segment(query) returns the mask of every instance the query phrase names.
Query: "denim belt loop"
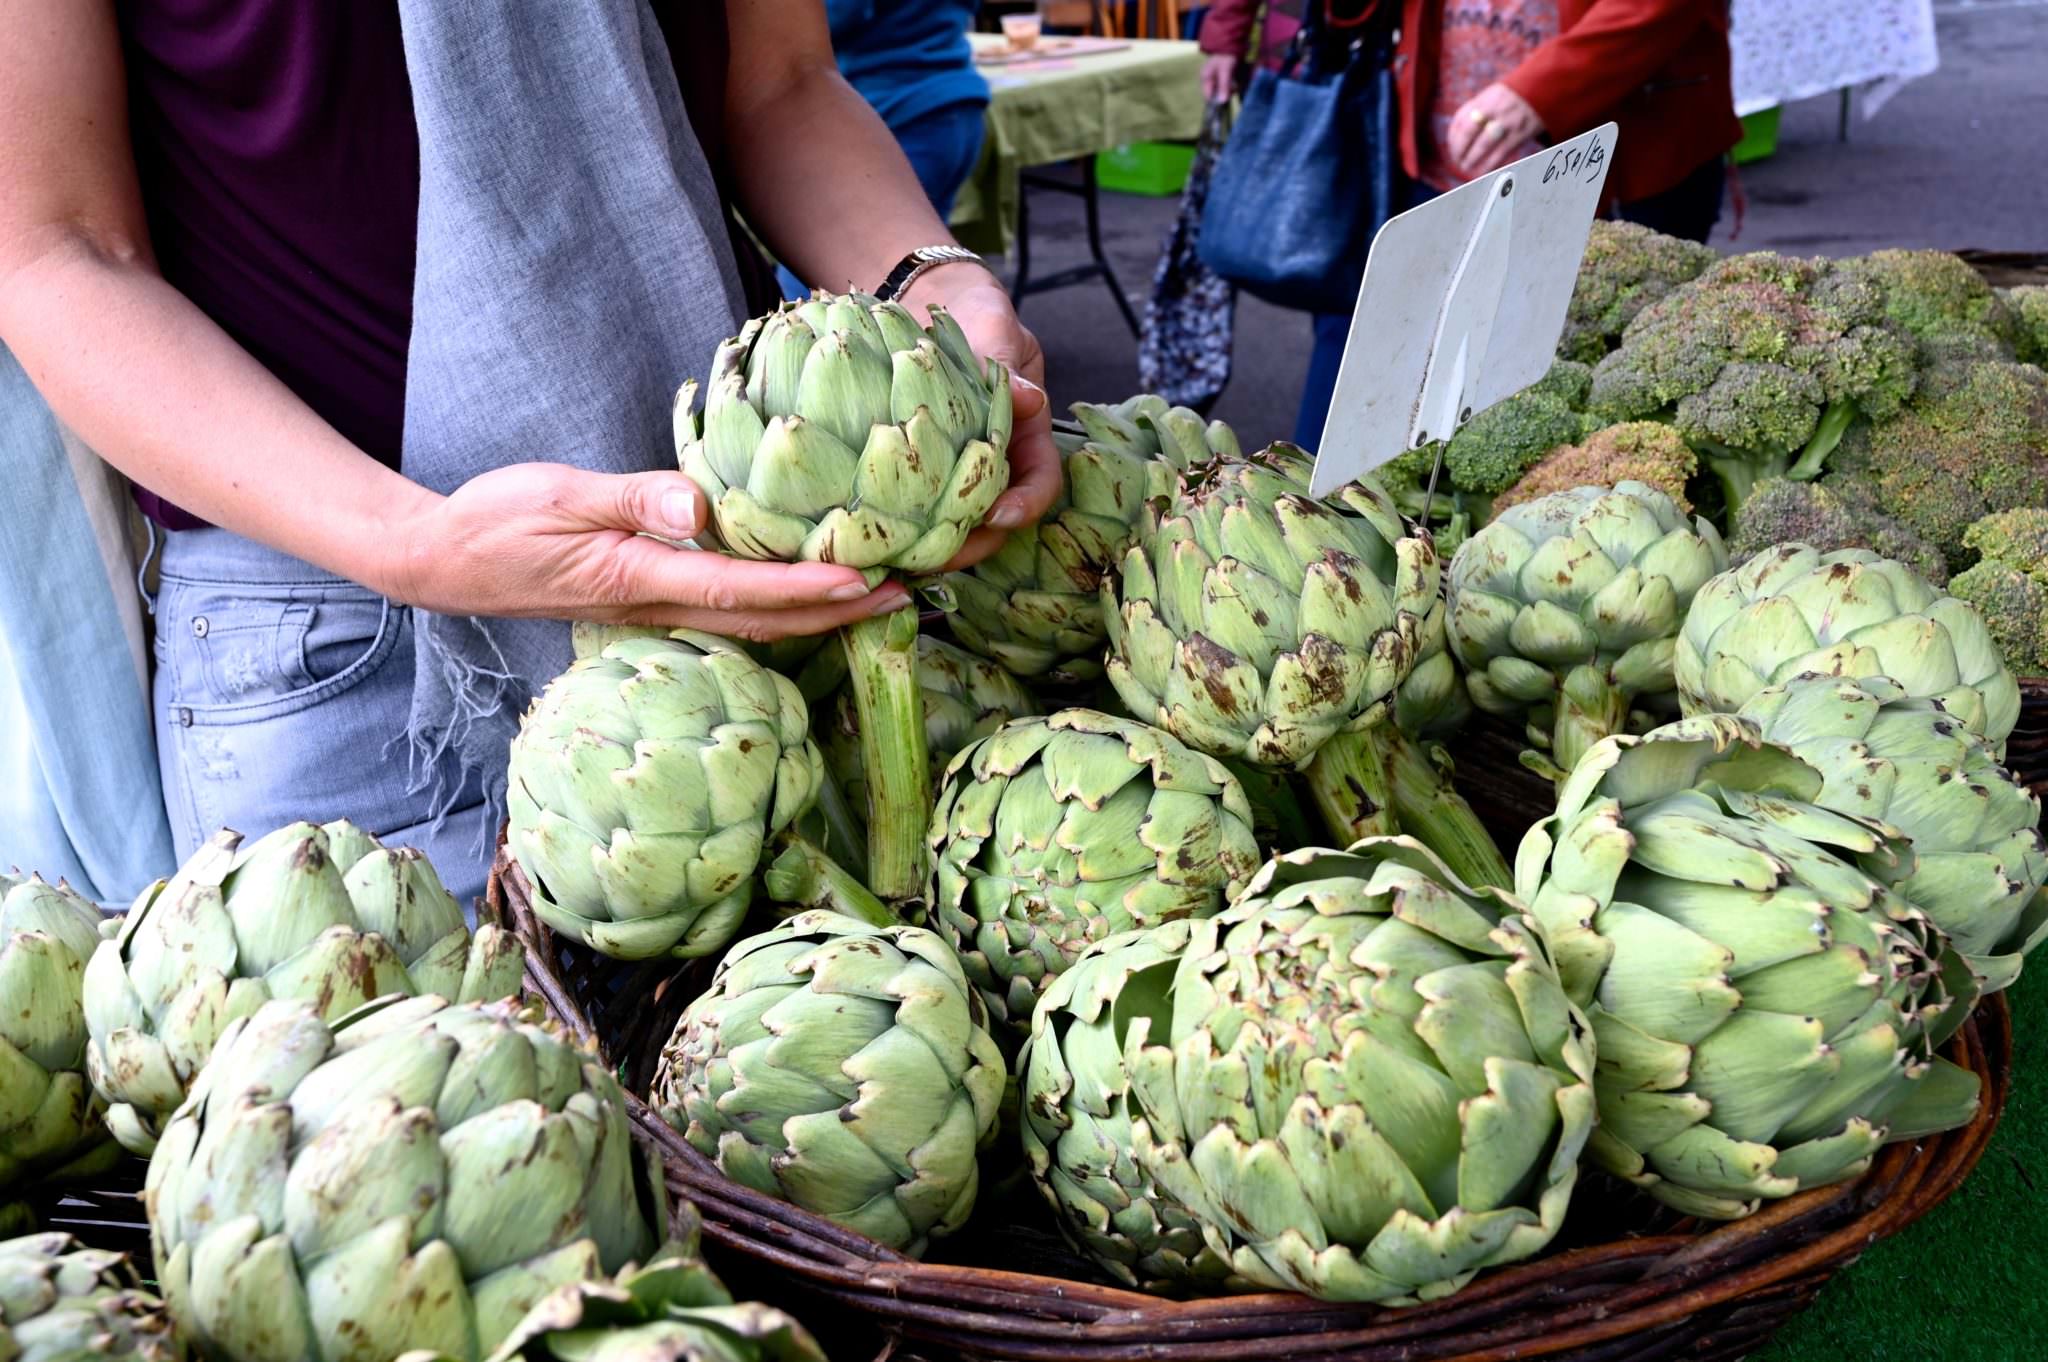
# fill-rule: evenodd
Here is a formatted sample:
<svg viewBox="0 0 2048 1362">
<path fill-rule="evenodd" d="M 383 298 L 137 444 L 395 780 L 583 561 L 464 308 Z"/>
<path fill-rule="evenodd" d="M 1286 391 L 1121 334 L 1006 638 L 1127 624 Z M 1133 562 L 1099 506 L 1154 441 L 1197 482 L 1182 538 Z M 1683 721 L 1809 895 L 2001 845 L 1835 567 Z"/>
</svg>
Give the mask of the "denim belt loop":
<svg viewBox="0 0 2048 1362">
<path fill-rule="evenodd" d="M 147 537 L 145 551 L 136 570 L 136 584 L 147 611 L 153 617 L 157 614 L 158 597 L 147 588 L 147 576 L 161 545 L 159 530 L 155 522 L 144 516 L 143 523 Z"/>
</svg>

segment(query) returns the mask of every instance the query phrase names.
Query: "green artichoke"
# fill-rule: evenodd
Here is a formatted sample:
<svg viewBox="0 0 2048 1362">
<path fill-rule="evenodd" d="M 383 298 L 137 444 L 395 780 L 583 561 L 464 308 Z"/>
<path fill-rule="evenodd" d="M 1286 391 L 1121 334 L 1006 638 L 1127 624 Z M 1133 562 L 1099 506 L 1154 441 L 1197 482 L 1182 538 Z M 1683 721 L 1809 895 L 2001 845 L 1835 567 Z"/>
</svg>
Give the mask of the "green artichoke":
<svg viewBox="0 0 2048 1362">
<path fill-rule="evenodd" d="M 2048 931 L 2048 896 L 2039 891 L 2048 877 L 2048 850 L 2039 831 L 2040 803 L 2000 767 L 1986 742 L 1932 702 L 1914 699 L 1885 677 L 1804 676 L 1756 693 L 1738 713 L 1769 741 L 1783 746 L 1821 772 L 1823 784 L 1813 803 L 1877 822 L 1912 842 L 1913 872 L 1894 886 L 1897 893 L 1926 912 L 1990 993 L 2017 978 L 2024 956 Z"/>
<path fill-rule="evenodd" d="M 1560 1229 L 1594 1119 L 1592 1050 L 1534 927 L 1510 898 L 1465 887 L 1412 838 L 1365 839 L 1346 852 L 1305 849 L 1275 858 L 1223 915 L 1195 923 L 1172 980 L 1168 1019 L 1156 1035 L 1143 1014 L 1130 1021 L 1125 1051 L 1136 1110 L 1131 1139 L 1139 1167 L 1199 1220 L 1209 1246 L 1248 1282 L 1330 1299 L 1403 1303 L 1455 1292 L 1480 1268 L 1524 1258 L 1542 1249 Z"/>
<path fill-rule="evenodd" d="M 1133 1155 L 1129 1082 L 1124 1062 L 1124 1042 L 1134 1018 L 1145 1017 L 1154 1032 L 1165 1029 L 1172 976 L 1194 926 L 1190 919 L 1179 919 L 1154 928 L 1115 934 L 1084 950 L 1067 970 L 1051 980 L 1033 1018 L 1031 1037 L 1018 1059 L 1022 1139 L 1031 1172 L 1069 1242 L 1118 1281 L 1148 1291 L 1173 1293 L 1228 1284 L 1229 1266 L 1208 1249 L 1198 1220 L 1139 1167 Z"/>
<path fill-rule="evenodd" d="M 1162 398 L 1144 394 L 1111 407 L 1077 402 L 1071 409 L 1086 434 L 1078 444 L 1063 450 L 1064 491 L 1060 502 L 1037 525 L 1011 534 L 994 556 L 943 579 L 933 594 L 950 610 L 951 629 L 964 645 L 1019 675 L 1068 685 L 1099 679 L 1105 630 L 1099 587 L 1129 543 L 1150 499 L 1171 495 L 1185 470 L 1212 457 L 1241 455 L 1235 434 L 1220 421 L 1206 424 L 1190 409 L 1168 406 Z"/>
<path fill-rule="evenodd" d="M 673 413 L 679 463 L 707 496 L 718 542 L 739 557 L 780 561 L 823 561 L 868 570 L 877 582 L 888 568 L 914 574 L 935 571 L 955 555 L 1007 484 L 1011 404 L 1007 371 L 976 359 L 962 331 L 942 310 L 933 309 L 930 329 L 920 328 L 902 305 L 855 294 L 819 295 L 752 321 L 717 349 L 700 417 L 695 379 L 682 385 Z"/>
<path fill-rule="evenodd" d="M 809 713 L 794 683 L 754 662 L 739 646 L 710 635 L 679 630 L 675 637 L 624 639 L 575 664 L 549 684 L 523 721 L 509 753 L 509 847 L 532 888 L 535 910 L 551 927 L 609 956 L 630 959 L 711 954 L 732 940 L 746 911 L 768 838 L 810 807 L 823 776 L 823 758 L 808 737 Z"/>
<path fill-rule="evenodd" d="M 119 1155 L 105 1129 L 104 1110 L 86 1073 L 87 1028 L 82 994 L 87 963 L 99 944 L 101 916 L 94 906 L 61 884 L 54 888 L 35 876 L 23 881 L 0 875 L 0 1193 L 32 1179 L 38 1182 L 97 1172 Z"/>
<path fill-rule="evenodd" d="M 801 913 L 734 946 L 722 960 L 709 990 L 690 1005 L 660 1056 L 651 1104 L 732 1180 L 800 1206 L 914 1256 L 930 1238 L 958 1230 L 973 1209 L 978 1185 L 977 1150 L 994 1127 L 1006 1077 L 1001 1054 L 987 1031 L 984 1008 L 946 943 L 929 931 L 909 926 L 877 927 L 827 911 Z"/>
<path fill-rule="evenodd" d="M 1732 1219 L 1762 1201 L 1859 1175 L 1882 1144 L 1965 1122 L 1977 1103 L 1977 1078 L 1931 1053 L 1940 1034 L 1960 1022 L 1961 1006 L 1942 983 L 1942 934 L 1882 877 L 1911 868 L 1906 847 L 1880 824 L 1819 807 L 1823 776 L 1733 715 L 1707 715 L 1595 745 L 1569 777 L 1555 815 L 1529 831 L 1517 855 L 1517 889 L 1547 929 L 1566 989 L 1589 1016 L 1597 1043 L 1600 1124 L 1589 1149 L 1596 1162 L 1687 1214 Z"/>
<path fill-rule="evenodd" d="M 992 661 L 922 634 L 917 641 L 917 677 L 922 696 L 926 744 L 934 782 L 957 751 L 1015 718 L 1038 714 L 1038 704 L 1017 678 Z M 843 689 L 834 701 L 822 743 L 826 766 L 854 809 L 865 811 L 868 806 L 867 781 L 861 758 L 857 708 L 853 696 Z"/>
<path fill-rule="evenodd" d="M 695 411 L 696 384 L 686 382 L 676 402 L 675 429 L 679 462 L 710 499 L 715 540 L 740 557 L 785 561 L 816 560 L 859 568 L 873 585 L 889 572 L 934 573 L 957 553 L 1007 484 L 1012 409 L 1008 371 L 976 359 L 958 325 L 936 308 L 928 332 L 902 306 L 859 295 L 819 296 L 751 322 L 716 352 L 701 421 Z M 913 899 L 924 883 L 922 826 L 932 798 L 916 676 L 916 616 L 899 611 L 848 625 L 841 632 L 857 707 L 869 787 L 867 875 L 876 893 L 889 900 Z"/>
<path fill-rule="evenodd" d="M 1090 943 L 1113 933 L 1176 919 L 1213 915 L 1251 877 L 1260 860 L 1247 796 L 1223 764 L 1146 725 L 1083 709 L 1066 709 L 1046 719 L 1015 720 L 960 753 L 949 768 L 932 822 L 934 924 L 949 941 L 997 1025 L 1021 1036 L 1044 987 Z"/>
<path fill-rule="evenodd" d="M 560 1287 L 642 1262 L 656 1245 L 660 1213 L 630 1134 L 624 1095 L 608 1072 L 561 1037 L 527 1022 L 513 1003 L 449 1005 L 437 997 L 382 1001 L 329 1025 L 302 1002 L 270 1002 L 230 1027 L 151 1158 L 144 1190 L 159 1277 L 173 1316 L 198 1353 L 230 1362 L 370 1362 L 417 1348 L 472 1362 L 494 1352 L 532 1306 Z"/>
<path fill-rule="evenodd" d="M 470 934 L 462 912 L 421 853 L 411 848 L 387 849 L 346 821 L 319 827 L 302 821 L 244 845 L 239 834 L 223 829 L 171 877 L 145 890 L 111 939 L 100 942 L 84 973 L 88 1073 L 109 1108 L 107 1122 L 122 1146 L 145 1155 L 228 1026 L 273 999 L 309 1000 L 329 1020 L 385 994 L 435 994 L 465 1000 L 497 999 L 520 992 L 524 956 L 511 934 L 489 924 Z"/>
<path fill-rule="evenodd" d="M 1719 532 L 1705 518 L 1689 519 L 1668 495 L 1644 483 L 1624 481 L 1612 487 L 1582 487 L 1511 507 L 1460 547 L 1447 572 L 1448 642 L 1465 669 L 1472 701 L 1490 713 L 1530 717 L 1530 736 L 1551 758 L 1532 762 L 1556 778 L 1567 772 L 1594 742 L 1625 729 L 1633 703 L 1665 699 L 1673 689 L 1674 644 L 1695 594 L 1728 565 Z"/>
<path fill-rule="evenodd" d="M 84 1247 L 67 1234 L 45 1232 L 0 1242 L 0 1362 L 82 1362 L 86 1359 L 140 1359 L 144 1362 L 176 1362 L 184 1355 L 160 1301 L 141 1291 L 134 1271 L 122 1254 Z"/>
<path fill-rule="evenodd" d="M 1190 473 L 1183 493 L 1148 509 L 1145 530 L 1101 589 L 1109 632 L 1108 675 L 1129 711 L 1203 751 L 1267 766 L 1301 768 L 1336 733 L 1366 728 L 1386 715 L 1418 655 L 1424 621 L 1436 598 L 1439 567 L 1429 539 L 1412 535 L 1383 490 L 1369 480 L 1352 484 L 1334 499 L 1318 501 L 1307 494 L 1308 461 L 1298 451 L 1279 445 L 1243 461 L 1219 460 Z"/>
<path fill-rule="evenodd" d="M 799 1322 L 778 1309 L 755 1302 L 736 1302 L 694 1249 L 671 1241 L 644 1266 L 629 1267 L 613 1281 L 578 1281 L 561 1287 L 535 1304 L 491 1355 L 487 1362 L 826 1362 L 821 1348 Z M 398 1362 L 461 1362 L 449 1354 L 413 1353 L 403 1355 Z"/>
<path fill-rule="evenodd" d="M 832 695 L 844 682 L 847 676 L 845 653 L 830 634 L 786 637 L 761 644 L 738 638 L 724 641 L 743 650 L 763 666 L 794 681 L 807 702 L 814 704 Z M 598 655 L 613 643 L 632 639 L 667 638 L 690 642 L 698 631 L 676 628 L 582 621 L 571 622 L 572 651 L 575 661 Z"/>
<path fill-rule="evenodd" d="M 1998 757 L 2019 716 L 2019 687 L 1974 608 L 1939 591 L 1906 566 L 1863 550 L 1840 550 L 1824 554 L 1804 544 L 1786 544 L 1758 555 L 1700 588 L 1676 646 L 1673 669 L 1684 714 L 1733 713 L 1761 689 L 1809 672 L 1856 677 L 1887 676 L 1912 697 L 1936 701 L 1967 727 L 1985 737 Z"/>
</svg>

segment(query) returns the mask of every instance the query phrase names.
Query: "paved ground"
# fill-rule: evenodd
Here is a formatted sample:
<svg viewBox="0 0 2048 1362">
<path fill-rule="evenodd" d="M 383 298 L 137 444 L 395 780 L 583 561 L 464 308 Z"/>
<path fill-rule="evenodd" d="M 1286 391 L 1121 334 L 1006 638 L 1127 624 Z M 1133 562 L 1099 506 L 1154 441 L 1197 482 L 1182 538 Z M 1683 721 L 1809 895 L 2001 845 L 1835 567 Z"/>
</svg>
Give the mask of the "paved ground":
<svg viewBox="0 0 2048 1362">
<path fill-rule="evenodd" d="M 1891 245 L 2048 251 L 2048 2 L 2032 0 L 1938 0 L 1942 70 L 1908 86 L 1872 120 L 1853 124 L 1847 144 L 1837 142 L 1837 100 L 1830 95 L 1787 107 L 1778 156 L 1741 170 L 1747 209 L 1738 239 L 1728 241 L 1729 216 L 1716 242 L 1725 249 L 1777 249 L 1802 253 L 1849 254 Z M 1106 293 L 1098 284 L 1028 298 L 1023 314 L 1047 346 L 1050 384 L 1056 401 L 1119 398 L 1137 387 L 1132 340 Z M 1307 318 L 1246 300 L 1239 307 L 1234 380 L 1216 409 L 1249 442 L 1284 437 L 1291 429 L 1309 342 Z M 1175 202 L 1105 194 L 1104 231 L 1108 251 L 1139 307 Z M 1078 204 L 1052 194 L 1033 200 L 1036 269 L 1052 270 L 1085 256 Z"/>
</svg>

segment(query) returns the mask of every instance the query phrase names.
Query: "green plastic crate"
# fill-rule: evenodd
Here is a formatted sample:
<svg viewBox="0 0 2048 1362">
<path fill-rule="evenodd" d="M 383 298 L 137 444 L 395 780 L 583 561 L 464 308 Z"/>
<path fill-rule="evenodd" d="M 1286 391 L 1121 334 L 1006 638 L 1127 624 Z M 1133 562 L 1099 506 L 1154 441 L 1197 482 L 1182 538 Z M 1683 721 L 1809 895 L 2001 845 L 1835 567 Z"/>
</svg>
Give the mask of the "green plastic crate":
<svg viewBox="0 0 2048 1362">
<path fill-rule="evenodd" d="M 1779 105 L 1745 115 L 1741 120 L 1744 135 L 1731 152 L 1733 161 L 1739 165 L 1767 158 L 1774 154 L 1777 148 L 1782 109 Z"/>
<path fill-rule="evenodd" d="M 1140 142 L 1122 145 L 1097 153 L 1095 166 L 1098 185 L 1103 189 L 1142 195 L 1163 197 L 1178 194 L 1184 188 L 1194 156 L 1194 144 L 1174 142 Z"/>
</svg>

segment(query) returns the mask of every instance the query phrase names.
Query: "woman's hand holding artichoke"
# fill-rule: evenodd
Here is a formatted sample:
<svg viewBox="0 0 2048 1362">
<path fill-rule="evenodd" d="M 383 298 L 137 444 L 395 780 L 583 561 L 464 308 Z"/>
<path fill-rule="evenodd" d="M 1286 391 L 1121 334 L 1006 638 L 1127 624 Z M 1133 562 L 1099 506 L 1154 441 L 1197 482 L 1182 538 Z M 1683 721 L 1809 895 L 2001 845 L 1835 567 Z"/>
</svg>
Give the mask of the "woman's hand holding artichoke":
<svg viewBox="0 0 2048 1362">
<path fill-rule="evenodd" d="M 937 305 L 949 312 L 965 334 L 976 355 L 1001 362 L 1010 372 L 1013 426 L 1006 455 L 1010 468 L 1010 485 L 946 569 L 962 569 L 991 555 L 1001 546 L 1008 532 L 1041 519 L 1063 490 L 1060 458 L 1052 440 L 1051 408 L 1044 390 L 1044 357 L 1037 338 L 1021 324 L 1008 293 L 989 270 L 968 262 L 931 271 L 915 282 L 902 300 L 921 319 L 927 306 Z"/>
<path fill-rule="evenodd" d="M 556 618 L 690 628 L 753 642 L 816 634 L 901 608 L 910 599 L 903 586 L 889 581 L 870 591 L 857 570 L 830 564 L 750 561 L 661 542 L 693 539 L 707 528 L 709 514 L 703 490 L 680 471 L 608 476 L 557 464 L 528 463 L 484 473 L 445 498 L 412 486 L 417 497 L 397 515 L 381 572 L 366 582 L 400 601 L 448 614 Z M 1010 485 L 947 568 L 965 567 L 994 553 L 1009 531 L 1040 519 L 1061 492 L 1061 473 L 1043 381 L 1044 356 L 992 273 L 961 263 L 933 271 L 916 282 L 905 301 L 918 314 L 935 304 L 951 312 L 977 353 L 1009 367 L 1015 424 L 1008 449 Z"/>
<path fill-rule="evenodd" d="M 526 463 L 483 473 L 444 498 L 417 488 L 421 502 L 394 524 L 385 571 L 364 582 L 396 600 L 445 614 L 573 619 L 690 628 L 755 642 L 816 633 L 904 606 L 909 597 L 900 585 L 885 584 L 870 592 L 858 571 L 830 564 L 753 562 L 661 542 L 688 540 L 702 532 L 709 518 L 705 496 L 690 479 L 677 471 L 608 476 L 557 464 Z"/>
</svg>

